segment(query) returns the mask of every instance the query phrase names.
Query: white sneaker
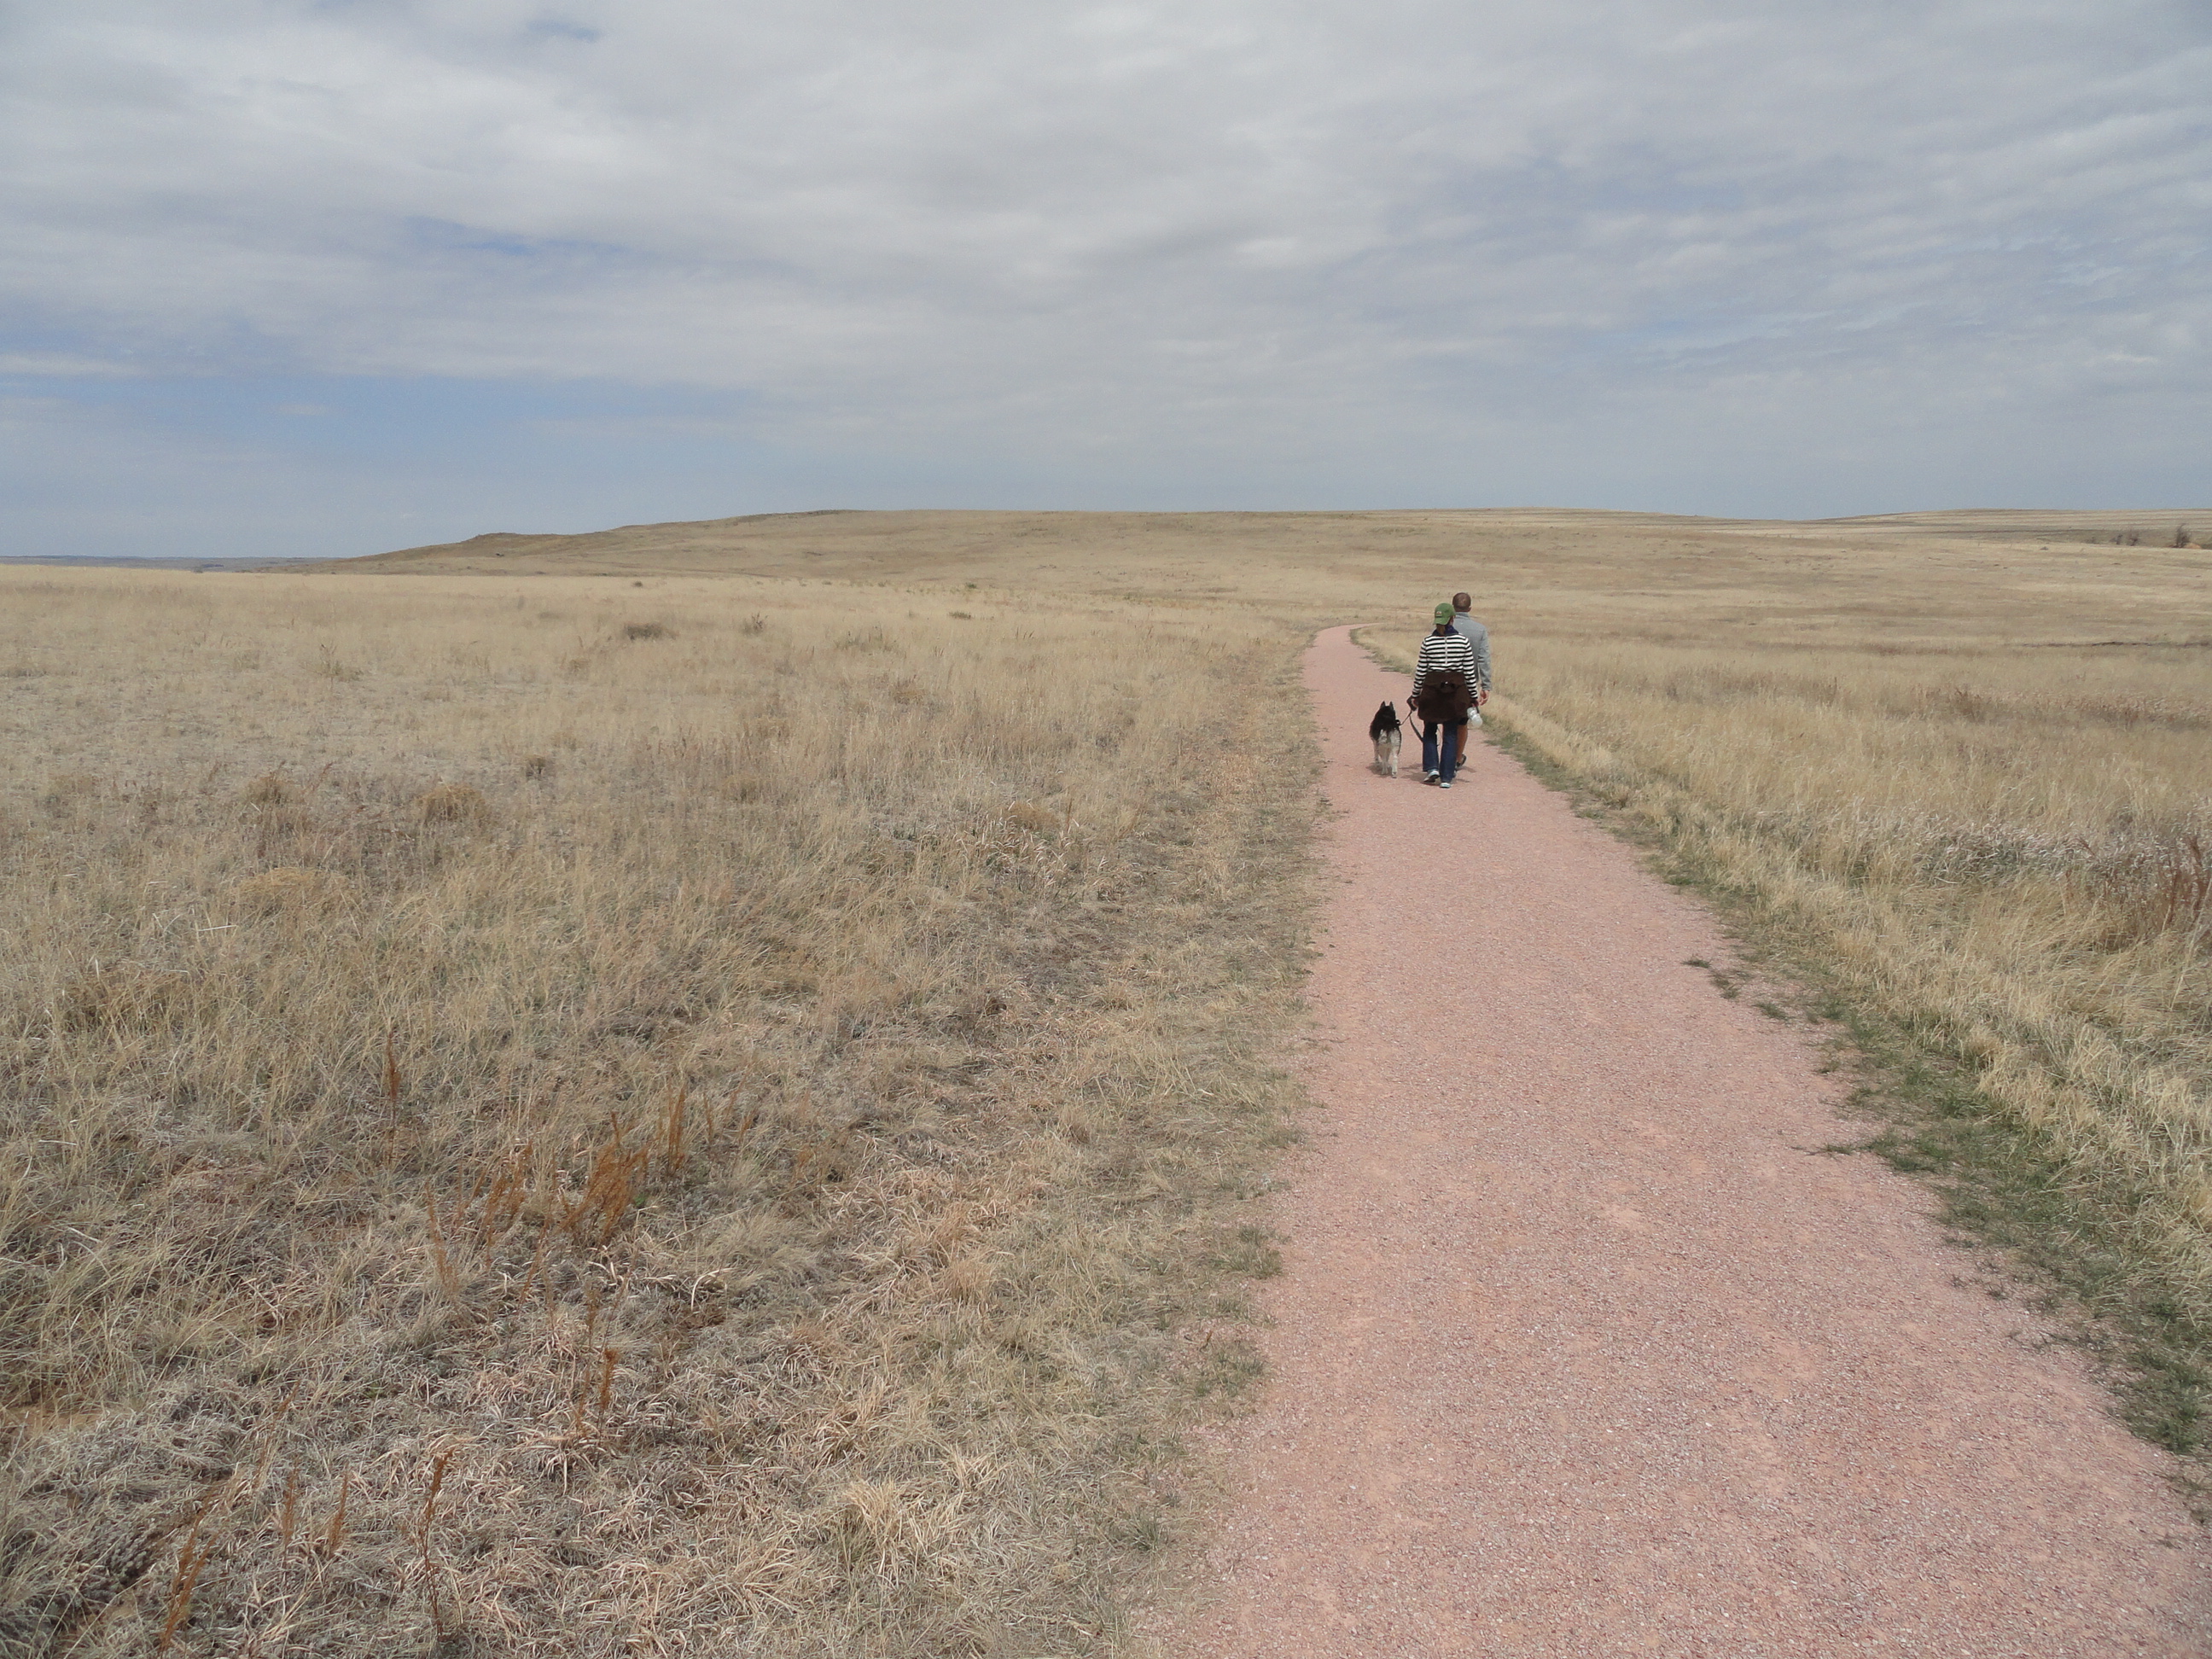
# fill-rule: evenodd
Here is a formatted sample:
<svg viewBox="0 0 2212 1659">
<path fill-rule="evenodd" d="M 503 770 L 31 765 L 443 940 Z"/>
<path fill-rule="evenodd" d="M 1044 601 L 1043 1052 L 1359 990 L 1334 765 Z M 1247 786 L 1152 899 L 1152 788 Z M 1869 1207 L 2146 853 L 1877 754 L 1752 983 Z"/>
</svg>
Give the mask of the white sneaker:
<svg viewBox="0 0 2212 1659">
<path fill-rule="evenodd" d="M 1452 787 L 1450 780 L 1439 780 L 1439 787 L 1443 789 L 1448 789 Z"/>
<path fill-rule="evenodd" d="M 1424 769 L 1423 778 L 1425 782 L 1434 782 L 1438 781 L 1439 774 L 1435 770 Z"/>
</svg>

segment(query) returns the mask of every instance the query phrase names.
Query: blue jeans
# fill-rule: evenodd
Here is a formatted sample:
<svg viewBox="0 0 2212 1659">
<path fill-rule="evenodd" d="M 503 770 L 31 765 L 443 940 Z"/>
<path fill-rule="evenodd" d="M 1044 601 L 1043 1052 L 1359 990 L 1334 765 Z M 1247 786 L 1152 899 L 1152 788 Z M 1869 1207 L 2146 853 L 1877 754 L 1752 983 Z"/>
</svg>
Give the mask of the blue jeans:
<svg viewBox="0 0 2212 1659">
<path fill-rule="evenodd" d="M 1453 723 L 1432 722 L 1424 727 L 1422 739 L 1423 771 L 1438 774 L 1443 781 L 1450 781 L 1455 775 L 1459 750 L 1463 744 L 1467 726 L 1465 721 Z"/>
</svg>

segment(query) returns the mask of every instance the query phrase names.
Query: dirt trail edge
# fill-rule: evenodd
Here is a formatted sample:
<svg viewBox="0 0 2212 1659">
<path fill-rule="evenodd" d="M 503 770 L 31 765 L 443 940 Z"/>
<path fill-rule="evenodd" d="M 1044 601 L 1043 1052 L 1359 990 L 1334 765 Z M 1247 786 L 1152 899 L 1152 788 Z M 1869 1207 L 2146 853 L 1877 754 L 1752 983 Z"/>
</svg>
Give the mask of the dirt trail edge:
<svg viewBox="0 0 2212 1659">
<path fill-rule="evenodd" d="M 1176 1659 L 1468 1656 L 2194 1656 L 2212 1652 L 2212 1555 L 2165 1480 L 2163 1455 L 2124 1431 L 2074 1355 L 2046 1346 L 2027 1311 L 1963 1282 L 1971 1260 L 1943 1242 L 1926 1194 L 1868 1158 L 1820 1154 L 1865 1132 L 1833 1115 L 1837 1091 L 1801 1035 L 1716 989 L 1686 958 L 1725 958 L 1716 922 L 1494 748 L 1479 748 L 1452 792 L 1373 774 L 1363 728 L 1378 700 L 1404 693 L 1337 629 L 1319 637 L 1304 664 L 1326 746 L 1334 888 L 1311 990 L 1324 1041 L 1309 1079 L 1322 1111 L 1282 1212 L 1288 1272 L 1267 1297 L 1273 1382 L 1228 1450 L 1233 1486 L 1214 1547 L 1177 1607 L 1158 1609 L 1141 1634 Z"/>
</svg>

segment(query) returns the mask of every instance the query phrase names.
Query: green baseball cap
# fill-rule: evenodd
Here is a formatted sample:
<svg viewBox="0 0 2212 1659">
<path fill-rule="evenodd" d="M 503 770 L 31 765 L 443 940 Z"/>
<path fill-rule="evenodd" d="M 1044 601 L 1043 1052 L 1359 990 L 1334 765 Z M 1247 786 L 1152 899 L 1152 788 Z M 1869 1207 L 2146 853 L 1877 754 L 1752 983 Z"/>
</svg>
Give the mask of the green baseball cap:
<svg viewBox="0 0 2212 1659">
<path fill-rule="evenodd" d="M 1449 623 L 1455 614 L 1450 602 L 1440 602 L 1436 606 L 1434 611 L 1434 621 L 1440 625 Z"/>
</svg>

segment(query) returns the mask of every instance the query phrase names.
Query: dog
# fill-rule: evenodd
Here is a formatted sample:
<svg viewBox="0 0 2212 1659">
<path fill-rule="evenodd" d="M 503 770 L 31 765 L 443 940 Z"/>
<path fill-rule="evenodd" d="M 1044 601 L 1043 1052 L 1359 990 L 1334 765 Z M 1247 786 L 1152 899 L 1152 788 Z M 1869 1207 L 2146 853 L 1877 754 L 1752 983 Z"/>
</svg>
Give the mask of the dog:
<svg viewBox="0 0 2212 1659">
<path fill-rule="evenodd" d="M 1386 701 L 1381 705 L 1370 724 L 1369 735 L 1374 744 L 1374 765 L 1376 769 L 1394 778 L 1399 775 L 1399 759 L 1403 739 L 1401 724 L 1393 702 Z"/>
</svg>

